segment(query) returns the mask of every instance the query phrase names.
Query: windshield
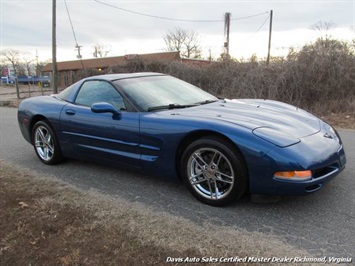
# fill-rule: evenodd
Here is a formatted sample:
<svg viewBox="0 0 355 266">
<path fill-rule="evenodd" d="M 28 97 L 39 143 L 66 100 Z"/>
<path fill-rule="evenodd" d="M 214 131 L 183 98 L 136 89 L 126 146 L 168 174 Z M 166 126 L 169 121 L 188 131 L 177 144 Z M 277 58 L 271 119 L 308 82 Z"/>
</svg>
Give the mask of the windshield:
<svg viewBox="0 0 355 266">
<path fill-rule="evenodd" d="M 188 107 L 211 102 L 219 100 L 216 97 L 186 82 L 170 76 L 152 76 L 148 77 L 125 79 L 116 81 L 115 83 L 120 86 L 126 96 L 143 111 L 147 111 L 163 109 L 168 109 L 182 107 Z"/>
</svg>

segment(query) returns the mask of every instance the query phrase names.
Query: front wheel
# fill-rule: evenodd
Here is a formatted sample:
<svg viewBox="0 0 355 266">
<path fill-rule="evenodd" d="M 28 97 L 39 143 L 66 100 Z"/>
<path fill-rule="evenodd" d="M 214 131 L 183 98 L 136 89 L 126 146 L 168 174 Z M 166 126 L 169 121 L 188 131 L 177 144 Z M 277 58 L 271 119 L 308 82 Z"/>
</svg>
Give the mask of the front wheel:
<svg viewBox="0 0 355 266">
<path fill-rule="evenodd" d="M 43 163 L 51 165 L 56 164 L 62 161 L 63 157 L 55 134 L 51 126 L 44 121 L 40 121 L 35 124 L 32 134 L 33 144 L 36 153 L 39 158 Z"/>
<path fill-rule="evenodd" d="M 180 167 L 180 173 L 191 194 L 199 200 L 204 203 L 215 206 L 223 206 L 237 200 L 245 193 L 247 186 L 247 170 L 243 158 L 238 150 L 227 141 L 218 137 L 207 137 L 196 140 L 189 145 L 183 154 Z"/>
</svg>

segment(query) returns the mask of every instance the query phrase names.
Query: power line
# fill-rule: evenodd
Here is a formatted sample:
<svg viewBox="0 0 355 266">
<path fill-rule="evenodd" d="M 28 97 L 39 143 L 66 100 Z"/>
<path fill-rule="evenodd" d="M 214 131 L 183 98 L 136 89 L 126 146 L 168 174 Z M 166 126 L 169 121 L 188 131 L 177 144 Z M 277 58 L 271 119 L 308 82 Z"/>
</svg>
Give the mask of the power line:
<svg viewBox="0 0 355 266">
<path fill-rule="evenodd" d="M 224 22 L 224 19 L 218 20 L 200 20 L 184 19 L 180 19 L 165 17 L 147 14 L 119 7 L 116 6 L 108 3 L 97 0 L 92 0 L 100 4 L 117 9 L 123 11 L 131 13 L 138 15 L 159 19 L 166 20 L 184 22 L 204 23 Z M 246 19 L 262 15 L 263 15 L 269 12 L 268 11 L 264 12 L 248 16 L 236 18 L 230 20 L 239 20 Z"/>
<path fill-rule="evenodd" d="M 76 45 L 78 46 L 78 44 L 75 32 L 72 21 L 70 15 L 66 0 L 64 0 L 65 5 L 68 16 L 71 26 L 72 31 Z"/>
<path fill-rule="evenodd" d="M 258 29 L 254 34 L 257 34 L 269 19 L 271 17 L 269 16 L 268 16 Z"/>
<path fill-rule="evenodd" d="M 233 19 L 230 20 L 241 20 L 250 18 L 259 16 L 270 13 L 267 11 L 265 12 L 259 13 L 254 15 L 246 16 Z"/>
<path fill-rule="evenodd" d="M 71 26 L 72 31 L 74 38 L 76 46 L 74 47 L 77 49 L 78 53 L 77 58 L 81 60 L 82 56 L 81 57 L 80 51 L 82 46 L 81 46 L 78 44 L 75 32 L 72 21 L 70 15 L 66 0 L 64 0 L 65 5 L 68 16 Z M 82 61 L 81 61 L 82 65 L 83 69 L 84 67 Z"/>
<path fill-rule="evenodd" d="M 268 20 L 269 20 L 270 16 L 268 16 L 262 23 L 257 30 L 253 33 L 252 34 L 247 40 L 248 40 L 247 43 L 249 43 L 255 36 L 263 27 Z"/>
</svg>

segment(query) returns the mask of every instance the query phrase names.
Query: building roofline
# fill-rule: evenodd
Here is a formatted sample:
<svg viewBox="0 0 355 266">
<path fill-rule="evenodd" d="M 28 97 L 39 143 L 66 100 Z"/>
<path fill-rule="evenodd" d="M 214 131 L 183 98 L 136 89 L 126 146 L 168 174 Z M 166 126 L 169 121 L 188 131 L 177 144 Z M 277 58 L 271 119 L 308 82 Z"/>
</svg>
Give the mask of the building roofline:
<svg viewBox="0 0 355 266">
<path fill-rule="evenodd" d="M 122 64 L 126 62 L 137 58 L 149 60 L 153 60 L 156 59 L 173 61 L 177 60 L 181 60 L 180 53 L 179 51 L 169 51 L 167 52 L 154 53 L 146 54 L 129 54 L 122 56 L 96 58 L 77 60 L 65 61 L 57 62 L 58 71 L 75 70 L 86 68 L 105 68 L 116 65 Z M 49 63 L 43 67 L 42 72 L 52 72 L 52 63 Z"/>
</svg>

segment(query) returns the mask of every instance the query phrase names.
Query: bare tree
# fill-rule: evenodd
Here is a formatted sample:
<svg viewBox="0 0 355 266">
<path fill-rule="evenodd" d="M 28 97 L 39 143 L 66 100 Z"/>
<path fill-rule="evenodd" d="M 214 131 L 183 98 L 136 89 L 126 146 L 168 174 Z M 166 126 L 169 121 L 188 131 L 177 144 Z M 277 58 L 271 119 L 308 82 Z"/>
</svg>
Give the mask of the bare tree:
<svg viewBox="0 0 355 266">
<path fill-rule="evenodd" d="M 167 47 L 167 51 L 179 51 L 182 57 L 189 58 L 201 58 L 200 38 L 199 34 L 191 30 L 185 30 L 177 27 L 174 31 L 170 31 L 163 37 Z"/>
<path fill-rule="evenodd" d="M 37 64 L 36 69 L 37 67 L 37 75 L 41 76 L 42 74 L 42 70 L 44 66 L 50 63 L 52 63 L 51 59 L 48 59 L 44 61 L 39 61 Z"/>
<path fill-rule="evenodd" d="M 29 53 L 26 53 L 24 57 L 23 55 L 23 65 L 25 69 L 28 76 L 31 76 L 34 72 L 34 66 L 33 61 L 34 63 L 34 58 L 31 58 L 26 55 Z"/>
<path fill-rule="evenodd" d="M 336 25 L 334 22 L 330 21 L 318 21 L 318 22 L 310 26 L 312 27 L 309 27 L 313 30 L 320 32 L 321 35 L 324 35 L 325 39 L 325 40 L 329 40 L 331 37 L 330 33 L 328 32 L 336 27 Z M 323 37 L 324 36 L 320 37 L 323 38 Z"/>
<path fill-rule="evenodd" d="M 7 63 L 11 65 L 13 69 L 15 76 L 15 84 L 16 88 L 17 98 L 20 98 L 18 82 L 17 78 L 18 70 L 20 66 L 19 58 L 20 54 L 21 53 L 17 50 L 11 49 L 8 49 L 1 51 L 1 55 L 3 58 L 5 63 Z"/>
<path fill-rule="evenodd" d="M 94 47 L 94 51 L 93 55 L 95 58 L 100 57 L 106 57 L 111 50 L 109 46 L 108 45 L 100 44 L 96 44 L 92 47 Z"/>
</svg>

